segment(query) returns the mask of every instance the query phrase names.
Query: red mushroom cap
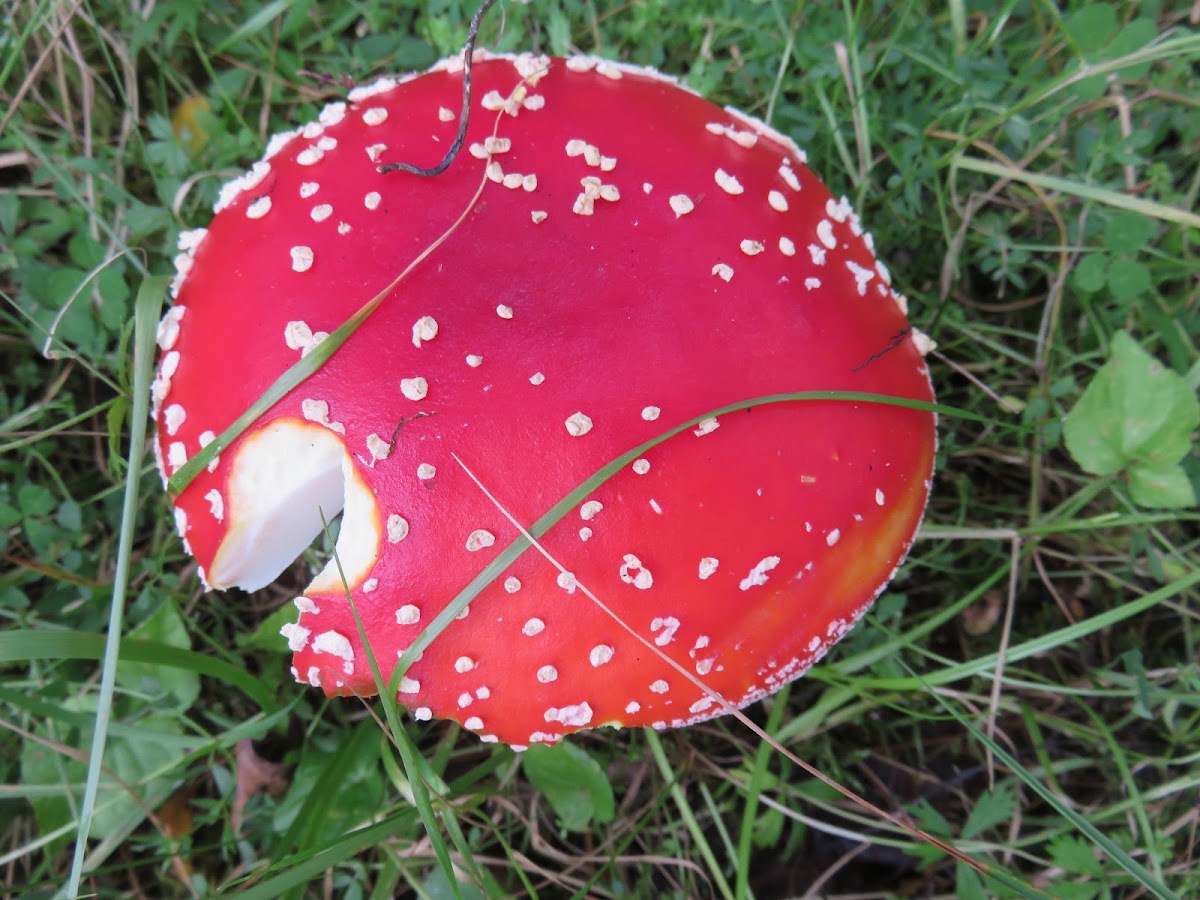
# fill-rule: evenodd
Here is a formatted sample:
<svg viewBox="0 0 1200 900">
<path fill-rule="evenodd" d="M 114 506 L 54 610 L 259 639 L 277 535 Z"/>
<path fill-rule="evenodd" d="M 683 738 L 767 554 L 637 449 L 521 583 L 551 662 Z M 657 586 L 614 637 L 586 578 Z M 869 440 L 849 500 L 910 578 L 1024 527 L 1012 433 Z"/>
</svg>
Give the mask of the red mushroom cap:
<svg viewBox="0 0 1200 900">
<path fill-rule="evenodd" d="M 455 138 L 462 87 L 461 68 L 450 61 L 421 76 L 361 88 L 306 127 L 272 141 L 265 160 L 224 192 L 210 227 L 182 238 L 176 304 L 163 321 L 155 416 L 164 475 L 174 472 L 254 403 L 279 375 L 386 286 L 483 192 L 451 237 L 392 291 L 362 327 L 318 371 L 263 415 L 184 490 L 175 503 L 178 527 L 213 587 L 269 584 L 344 505 L 337 548 L 357 609 L 385 678 L 421 631 L 518 533 L 451 456 L 456 453 L 521 523 L 531 524 L 602 466 L 670 428 L 731 403 L 791 391 L 838 390 L 932 400 L 928 373 L 903 303 L 848 203 L 830 196 L 791 141 L 735 111 L 721 109 L 653 72 L 596 60 L 476 56 L 468 145 L 442 175 L 379 174 L 380 162 L 435 164 Z M 450 717 L 485 738 L 523 745 L 602 724 L 676 726 L 720 714 L 722 707 L 591 602 L 577 586 L 588 587 L 649 643 L 739 707 L 773 691 L 811 666 L 863 613 L 903 560 L 927 502 L 936 426 L 931 412 L 876 403 L 823 400 L 771 403 L 713 418 L 669 439 L 608 480 L 540 540 L 570 576 L 531 551 L 520 556 L 439 636 L 405 675 L 397 696 L 420 719 Z M 297 600 L 299 622 L 285 628 L 297 678 L 333 694 L 371 694 L 376 688 L 350 604 L 331 564 Z"/>
</svg>

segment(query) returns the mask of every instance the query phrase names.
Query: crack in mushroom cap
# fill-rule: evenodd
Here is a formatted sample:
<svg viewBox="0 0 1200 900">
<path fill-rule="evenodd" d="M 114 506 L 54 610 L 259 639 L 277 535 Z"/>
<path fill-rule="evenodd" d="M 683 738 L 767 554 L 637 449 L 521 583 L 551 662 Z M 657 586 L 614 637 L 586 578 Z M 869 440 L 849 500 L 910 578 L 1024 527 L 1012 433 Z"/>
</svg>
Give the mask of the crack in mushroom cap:
<svg viewBox="0 0 1200 900">
<path fill-rule="evenodd" d="M 416 636 L 516 535 L 450 455 L 458 454 L 521 522 L 532 523 L 592 473 L 632 447 L 725 404 L 793 390 L 852 390 L 932 400 L 928 374 L 886 270 L 877 264 L 856 215 L 822 186 L 792 143 L 755 120 L 716 107 L 651 71 L 584 59 L 478 55 L 468 144 L 485 145 L 499 114 L 503 172 L 537 176 L 532 191 L 489 181 L 477 206 L 447 242 L 409 275 L 325 365 L 267 412 L 177 499 L 177 522 L 213 586 L 259 588 L 277 576 L 345 505 L 337 552 L 385 678 Z M 718 429 L 687 428 L 587 495 L 602 506 L 585 544 L 572 514 L 543 536 L 544 546 L 572 572 L 571 592 L 539 554 L 526 552 L 470 604 L 408 670 L 399 698 L 422 718 L 449 717 L 512 744 L 530 744 L 601 724 L 677 726 L 719 714 L 722 708 L 591 604 L 577 584 L 593 590 L 651 644 L 740 706 L 802 674 L 861 616 L 904 558 L 927 500 L 936 438 L 932 414 L 877 403 L 783 402 L 720 416 Z M 438 178 L 378 174 L 373 159 L 435 164 L 455 134 L 462 73 L 449 61 L 426 74 L 372 85 L 318 123 L 272 142 L 271 156 L 223 192 L 220 212 L 182 251 L 176 305 L 163 331 L 169 344 L 155 387 L 158 454 L 166 476 L 242 413 L 309 346 L 295 335 L 330 334 L 460 215 L 485 176 L 486 160 L 464 153 Z M 375 684 L 335 568 L 310 584 L 297 623 L 286 631 L 299 679 L 332 694 L 371 693 Z M 563 151 L 574 139 L 596 148 L 606 169 Z M 506 105 L 523 73 L 540 73 L 524 93 L 542 100 Z M 590 215 L 572 212 L 586 179 L 597 179 Z M 668 201 L 681 195 L 696 200 L 685 216 Z M 480 101 L 494 91 L 503 103 L 491 114 Z M 737 267 L 730 281 L 712 276 L 716 266 Z"/>
</svg>

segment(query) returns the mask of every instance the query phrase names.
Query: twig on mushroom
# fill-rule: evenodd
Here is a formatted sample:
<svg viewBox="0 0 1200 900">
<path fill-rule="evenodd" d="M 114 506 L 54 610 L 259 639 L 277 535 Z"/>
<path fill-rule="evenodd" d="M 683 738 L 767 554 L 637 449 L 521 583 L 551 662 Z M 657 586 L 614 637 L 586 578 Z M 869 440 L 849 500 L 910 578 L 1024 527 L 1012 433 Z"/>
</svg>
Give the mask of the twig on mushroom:
<svg viewBox="0 0 1200 900">
<path fill-rule="evenodd" d="M 471 21 L 463 53 L 463 100 L 458 130 L 454 140 L 441 162 L 432 168 L 423 168 L 408 163 L 398 162 L 379 165 L 376 170 L 381 174 L 386 174 L 396 171 L 401 171 L 425 177 L 433 177 L 445 171 L 458 155 L 464 143 L 469 123 L 471 92 L 471 81 L 474 47 L 483 17 L 494 4 L 496 0 L 484 0 Z"/>
<path fill-rule="evenodd" d="M 857 372 L 862 370 L 885 355 L 901 345 L 905 339 L 911 335 L 912 331 L 911 327 L 906 327 L 894 335 L 888 345 L 882 349 L 874 353 L 863 362 L 855 367 L 852 371 Z"/>
</svg>

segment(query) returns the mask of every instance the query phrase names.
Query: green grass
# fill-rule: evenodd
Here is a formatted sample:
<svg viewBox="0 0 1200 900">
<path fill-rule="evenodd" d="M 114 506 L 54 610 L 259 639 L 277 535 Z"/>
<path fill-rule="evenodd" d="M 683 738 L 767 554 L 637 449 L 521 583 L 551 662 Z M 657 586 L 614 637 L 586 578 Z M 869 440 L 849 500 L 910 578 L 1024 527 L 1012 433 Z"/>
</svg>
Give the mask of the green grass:
<svg viewBox="0 0 1200 900">
<path fill-rule="evenodd" d="M 681 896 L 909 895 L 1114 897 L 1200 895 L 1200 524 L 1194 399 L 1200 383 L 1200 34 L 1184 3 L 806 3 L 706 0 L 505 4 L 486 20 L 481 43 L 502 49 L 585 50 L 669 70 L 714 99 L 764 117 L 797 139 L 832 191 L 849 195 L 911 302 L 911 320 L 941 345 L 931 362 L 942 415 L 938 475 L 922 538 L 888 594 L 822 665 L 748 715 L 789 754 L 981 863 L 990 878 L 834 791 L 729 716 L 682 732 L 586 732 L 564 752 L 522 757 L 442 724 L 402 725 L 393 704 L 332 701 L 292 685 L 275 615 L 330 553 L 327 539 L 274 586 L 253 594 L 205 595 L 173 529 L 167 500 L 140 450 L 147 373 L 136 365 L 135 302 L 148 277 L 169 273 L 178 231 L 204 224 L 219 184 L 258 157 L 266 135 L 309 117 L 349 81 L 425 66 L 462 45 L 473 2 L 286 2 L 216 5 L 160 0 L 145 20 L 126 3 L 15 0 L 0 13 L 0 422 L 0 871 L 16 896 L 63 893 L 79 870 L 81 894 L 165 896 Z M 170 124 L 188 97 L 208 103 L 192 124 L 206 139 L 191 145 Z M 1103 428 L 1105 453 L 1087 453 L 1071 435 Z"/>
</svg>

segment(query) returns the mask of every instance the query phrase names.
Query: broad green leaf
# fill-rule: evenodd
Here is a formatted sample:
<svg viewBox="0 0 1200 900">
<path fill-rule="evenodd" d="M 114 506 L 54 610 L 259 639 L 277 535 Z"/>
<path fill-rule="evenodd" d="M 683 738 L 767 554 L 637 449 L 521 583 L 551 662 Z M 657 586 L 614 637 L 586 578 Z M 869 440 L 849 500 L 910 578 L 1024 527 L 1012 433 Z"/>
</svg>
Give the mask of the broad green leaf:
<svg viewBox="0 0 1200 900">
<path fill-rule="evenodd" d="M 1200 391 L 1200 359 L 1197 359 L 1192 365 L 1184 377 L 1187 385 L 1192 391 Z"/>
<path fill-rule="evenodd" d="M 911 806 L 909 811 L 920 828 L 932 834 L 939 836 L 947 836 L 951 834 L 951 828 L 950 824 L 940 811 L 935 808 L 926 798 L 921 798 Z"/>
<path fill-rule="evenodd" d="M 118 668 L 117 683 L 127 690 L 153 696 L 166 694 L 180 711 L 188 709 L 200 694 L 200 680 L 197 673 L 189 669 L 122 660 Z M 127 636 L 132 639 L 155 642 L 187 650 L 191 650 L 191 638 L 174 602 L 165 601 L 144 621 Z"/>
<path fill-rule="evenodd" d="M 1080 836 L 1067 834 L 1058 838 L 1051 843 L 1049 850 L 1051 858 L 1057 866 L 1070 873 L 1097 876 L 1104 875 L 1104 866 L 1097 858 L 1097 849 L 1094 844 Z"/>
<path fill-rule="evenodd" d="M 1092 103 L 1104 96 L 1108 88 L 1108 83 L 1104 75 L 1097 75 L 1081 79 L 1073 85 L 1073 90 L 1078 102 L 1082 104 Z"/>
<path fill-rule="evenodd" d="M 68 254 L 72 261 L 82 269 L 87 270 L 99 266 L 105 257 L 105 251 L 104 246 L 91 237 L 87 232 L 81 230 L 74 233 L 68 242 Z"/>
<path fill-rule="evenodd" d="M 53 749 L 34 740 L 26 740 L 21 743 L 20 766 L 20 782 L 25 789 L 33 789 L 42 786 L 62 788 L 78 793 L 85 774 L 83 766 L 60 755 Z M 32 806 L 38 829 L 42 834 L 50 834 L 72 822 L 71 807 L 66 794 L 58 796 L 38 796 L 36 790 L 32 790 L 27 801 Z M 58 729 L 51 731 L 45 723 L 33 730 L 38 737 L 57 742 L 72 736 Z M 69 836 L 65 835 L 49 845 L 51 856 L 67 842 Z"/>
<path fill-rule="evenodd" d="M 20 212 L 21 200 L 15 192 L 0 195 L 0 234 L 11 236 L 15 234 Z"/>
<path fill-rule="evenodd" d="M 1099 897 L 1108 895 L 1102 894 L 1103 886 L 1092 881 L 1078 882 L 1066 880 L 1059 880 L 1049 886 L 1050 895 L 1057 900 L 1094 900 Z"/>
<path fill-rule="evenodd" d="M 960 860 L 956 865 L 956 887 L 955 896 L 961 900 L 987 900 L 988 895 L 985 890 L 982 880 L 975 870 Z"/>
<path fill-rule="evenodd" d="M 430 900 L 478 900 L 485 900 L 486 896 L 479 888 L 468 882 L 459 881 L 456 885 L 451 884 L 445 872 L 438 868 L 432 870 L 422 885 L 424 896 Z"/>
<path fill-rule="evenodd" d="M 780 840 L 787 821 L 782 813 L 778 810 L 769 808 L 760 813 L 754 821 L 752 838 L 753 844 L 756 848 L 763 849 L 776 846 Z"/>
<path fill-rule="evenodd" d="M 566 15 L 557 4 L 549 7 L 546 13 L 546 29 L 552 52 L 557 55 L 566 55 L 570 53 L 571 41 L 571 25 Z"/>
<path fill-rule="evenodd" d="M 254 631 L 248 634 L 240 635 L 236 638 L 236 643 L 239 648 L 256 648 L 282 655 L 290 653 L 287 641 L 280 633 L 281 626 L 296 621 L 298 612 L 291 602 L 284 604 L 262 621 Z"/>
<path fill-rule="evenodd" d="M 0 502 L 0 529 L 7 531 L 17 525 L 22 520 L 21 511 L 17 508 L 7 503 Z"/>
<path fill-rule="evenodd" d="M 1181 376 L 1161 364 L 1126 333 L 1118 332 L 1112 339 L 1110 358 L 1095 375 L 1064 422 L 1064 438 L 1068 451 L 1084 471 L 1099 475 L 1115 474 L 1138 461 L 1150 462 L 1157 466 L 1176 463 L 1189 451 L 1191 433 L 1200 423 L 1200 402 Z"/>
<path fill-rule="evenodd" d="M 1094 253 L 1083 258 L 1072 272 L 1071 281 L 1074 288 L 1089 294 L 1098 292 L 1107 284 L 1109 259 L 1107 255 L 1102 253 Z"/>
<path fill-rule="evenodd" d="M 1111 263 L 1108 273 L 1108 287 L 1114 298 L 1125 303 L 1149 291 L 1152 283 L 1149 271 L 1143 264 L 1135 260 L 1125 259 L 1116 259 Z"/>
<path fill-rule="evenodd" d="M 602 824 L 612 820 L 615 810 L 613 791 L 606 775 L 597 762 L 581 748 L 566 742 L 553 745 L 533 745 L 522 756 L 523 769 L 532 784 L 543 794 L 554 809 L 563 827 L 573 831 L 583 831 L 592 820 Z"/>
<path fill-rule="evenodd" d="M 17 495 L 18 504 L 24 514 L 29 517 L 46 516 L 53 510 L 56 504 L 54 496 L 49 490 L 39 484 L 31 483 L 25 483 L 18 488 Z"/>
<path fill-rule="evenodd" d="M 1104 239 L 1105 246 L 1111 253 L 1133 253 L 1143 248 L 1155 234 L 1157 226 L 1154 220 L 1147 216 L 1127 211 L 1118 211 L 1111 216 L 1105 226 Z"/>
<path fill-rule="evenodd" d="M 1014 791 L 1007 785 L 999 785 L 993 790 L 984 792 L 979 796 L 962 829 L 962 837 L 966 839 L 977 838 L 999 825 L 1010 821 L 1017 808 L 1017 802 Z"/>
<path fill-rule="evenodd" d="M 170 772 L 183 753 L 165 742 L 153 739 L 155 734 L 181 735 L 179 725 L 174 718 L 156 715 L 138 720 L 138 725 L 146 729 L 145 738 L 137 739 L 110 737 L 105 756 L 105 765 L 127 785 L 134 789 L 140 804 L 122 787 L 110 782 L 102 775 L 92 831 L 93 836 L 100 838 L 111 835 L 142 821 L 146 809 L 153 810 L 162 804 L 174 788 L 178 778 L 165 772 Z"/>
<path fill-rule="evenodd" d="M 129 319 L 131 291 L 119 265 L 111 265 L 96 276 L 94 284 L 101 298 L 97 311 L 100 323 L 111 335 L 118 336 Z"/>
<path fill-rule="evenodd" d="M 283 832 L 282 843 L 299 851 L 314 849 L 370 821 L 382 811 L 384 800 L 384 780 L 380 767 L 379 729 L 372 719 L 366 719 L 353 731 L 342 733 L 340 746 L 330 750 L 321 749 L 313 742 L 306 743 L 287 793 L 275 810 L 274 824 L 277 831 Z"/>
<path fill-rule="evenodd" d="M 143 821 L 146 809 L 153 809 L 162 803 L 174 787 L 176 779 L 170 774 L 173 764 L 187 753 L 172 742 L 158 739 L 162 735 L 181 736 L 178 723 L 167 716 L 144 716 L 136 719 L 137 736 L 110 734 L 104 761 L 106 772 L 101 775 L 90 833 L 94 838 L 102 840 L 128 833 Z M 61 723 L 45 723 L 34 729 L 39 736 L 50 741 L 50 745 L 34 741 L 24 741 L 21 758 L 21 781 L 26 788 L 42 785 L 66 789 L 61 794 L 30 797 L 39 828 L 46 833 L 74 821 L 87 771 L 84 764 L 57 751 L 53 745 L 59 743 L 71 747 L 88 746 L 91 740 L 91 728 L 63 727 Z M 96 697 L 86 697 L 81 700 L 65 700 L 63 706 L 72 710 L 95 715 Z M 108 773 L 114 774 L 123 784 L 114 781 Z"/>
<path fill-rule="evenodd" d="M 275 1 L 258 10 L 241 24 L 216 48 L 215 52 L 219 53 L 240 42 L 258 36 L 280 17 L 286 13 L 290 4 L 281 0 Z"/>
<path fill-rule="evenodd" d="M 78 503 L 72 500 L 65 500 L 59 506 L 56 515 L 56 520 L 60 527 L 72 532 L 79 532 L 83 526 L 82 511 Z"/>
<path fill-rule="evenodd" d="M 1155 39 L 1159 32 L 1156 22 L 1149 18 L 1137 18 L 1122 27 L 1105 49 L 1104 56 L 1111 59 L 1133 54 L 1143 49 Z M 1151 65 L 1147 62 L 1141 62 L 1119 69 L 1120 77 L 1129 80 L 1143 79 L 1148 73 Z"/>
<path fill-rule="evenodd" d="M 1144 462 L 1135 465 L 1129 469 L 1128 474 L 1130 493 L 1135 502 L 1142 506 L 1165 508 L 1182 508 L 1195 505 L 1198 501 L 1195 490 L 1182 465 L 1167 463 Z"/>
<path fill-rule="evenodd" d="M 1078 52 L 1087 55 L 1094 54 L 1105 46 L 1116 28 L 1118 21 L 1116 12 L 1112 6 L 1104 3 L 1093 3 L 1084 5 L 1069 17 L 1065 23 L 1066 31 Z"/>
</svg>

